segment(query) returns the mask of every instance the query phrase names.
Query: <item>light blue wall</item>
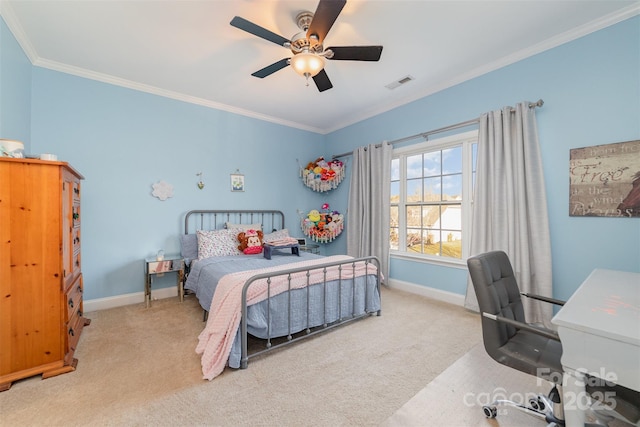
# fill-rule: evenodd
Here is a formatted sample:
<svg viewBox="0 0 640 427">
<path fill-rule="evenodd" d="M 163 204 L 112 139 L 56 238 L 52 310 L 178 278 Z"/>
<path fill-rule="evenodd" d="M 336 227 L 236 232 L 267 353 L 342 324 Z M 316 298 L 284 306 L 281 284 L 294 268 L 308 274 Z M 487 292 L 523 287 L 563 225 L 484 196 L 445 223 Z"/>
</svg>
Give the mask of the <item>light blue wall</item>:
<svg viewBox="0 0 640 427">
<path fill-rule="evenodd" d="M 297 179 L 298 163 L 314 157 L 323 141 L 323 136 L 237 115 L 35 67 L 33 71 L 32 139 L 34 153 L 49 152 L 68 162 L 84 175 L 82 213 L 82 262 L 87 300 L 142 291 L 144 282 L 142 258 L 155 254 L 162 247 L 166 253 L 179 253 L 178 236 L 182 231 L 185 212 L 194 209 L 279 209 L 285 212 L 288 227 L 300 236 L 296 211 L 313 204 L 314 195 Z M 151 196 L 152 184 L 162 179 L 174 186 L 174 197 L 163 202 Z M 245 176 L 246 192 L 230 192 L 230 176 L 238 168 Z M 203 172 L 204 190 L 197 189 L 197 172 Z M 175 275 L 167 275 L 164 285 L 175 285 Z"/>
<path fill-rule="evenodd" d="M 2 21 L 2 57 L 1 129 L 18 129 L 17 136 L 1 135 L 32 142 L 31 153 L 53 152 L 84 174 L 82 215 L 83 237 L 83 267 L 87 300 L 143 291 L 143 259 L 163 247 L 167 253 L 176 251 L 185 211 L 201 208 L 281 208 L 286 214 L 288 227 L 299 235 L 297 209 L 308 211 L 326 201 L 343 213 L 346 208 L 349 180 L 331 193 L 321 195 L 305 189 L 297 179 L 298 165 L 321 156 L 342 153 L 360 145 L 399 138 L 477 117 L 480 113 L 524 100 L 545 99 L 545 106 L 537 111 L 549 202 L 556 297 L 567 298 L 594 267 L 640 271 L 640 219 L 577 218 L 568 216 L 568 160 L 570 148 L 640 139 L 640 17 L 635 18 L 386 113 L 324 136 L 31 66 Z M 465 292 L 466 270 L 394 260 L 391 265 L 391 278 L 461 293 Z M 150 196 L 152 184 L 162 179 L 174 185 L 175 196 L 163 202 Z M 229 192 L 229 174 L 238 169 L 246 175 L 246 193 Z M 346 249 L 345 233 L 324 249 L 326 253 L 343 253 Z M 197 172 L 204 172 L 205 190 L 197 190 Z M 17 102 L 19 113 L 5 111 L 6 106 Z M 167 277 L 159 286 L 173 286 L 173 277 Z"/>
<path fill-rule="evenodd" d="M 475 118 L 484 112 L 525 100 L 535 101 L 542 97 L 546 104 L 537 110 L 539 134 L 544 166 L 552 240 L 553 274 L 556 297 L 567 299 L 592 270 L 597 267 L 640 272 L 640 219 L 569 217 L 568 161 L 571 148 L 619 142 L 640 138 L 640 17 L 636 17 L 464 83 L 332 133 L 327 138 L 328 150 L 333 153 L 343 153 L 361 145 L 396 139 Z M 394 259 L 389 267 L 391 278 L 464 294 L 466 286 L 466 269 L 450 268 Z M 331 249 L 336 252 L 346 251 L 345 239 L 341 239 Z M 347 192 L 342 192 L 336 203 L 346 203 Z M 412 90 L 409 85 L 396 90 Z"/>
<path fill-rule="evenodd" d="M 0 16 L 0 138 L 18 140 L 23 142 L 27 151 L 30 146 L 30 130 L 31 74 L 32 67 L 29 60 L 6 25 L 4 21 Z"/>
</svg>

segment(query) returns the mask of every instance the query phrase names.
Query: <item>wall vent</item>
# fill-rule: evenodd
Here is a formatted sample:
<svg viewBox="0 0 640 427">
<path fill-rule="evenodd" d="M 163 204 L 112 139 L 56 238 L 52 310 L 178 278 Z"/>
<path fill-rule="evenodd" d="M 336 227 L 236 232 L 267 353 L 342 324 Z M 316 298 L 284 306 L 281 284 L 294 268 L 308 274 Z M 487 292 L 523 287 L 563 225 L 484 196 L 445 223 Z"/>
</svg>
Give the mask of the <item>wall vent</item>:
<svg viewBox="0 0 640 427">
<path fill-rule="evenodd" d="M 409 82 L 415 79 L 414 78 L 414 77 L 410 75 L 407 75 L 385 86 L 387 88 L 391 90 L 396 88 Z"/>
</svg>

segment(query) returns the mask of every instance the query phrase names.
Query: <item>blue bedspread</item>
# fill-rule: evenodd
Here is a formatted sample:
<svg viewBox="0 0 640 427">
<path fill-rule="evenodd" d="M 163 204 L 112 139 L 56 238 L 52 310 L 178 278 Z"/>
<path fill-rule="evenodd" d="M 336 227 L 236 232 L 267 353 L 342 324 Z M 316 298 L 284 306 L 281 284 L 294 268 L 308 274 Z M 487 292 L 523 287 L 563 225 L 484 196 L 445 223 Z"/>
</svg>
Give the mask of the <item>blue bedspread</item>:
<svg viewBox="0 0 640 427">
<path fill-rule="evenodd" d="M 197 261 L 192 264 L 190 273 L 185 284 L 185 289 L 193 291 L 196 295 L 203 309 L 209 311 L 217 283 L 223 276 L 229 273 L 272 267 L 272 266 L 288 264 L 311 259 L 321 258 L 321 256 L 302 251 L 300 251 L 300 256 L 293 255 L 288 251 L 275 250 L 271 260 L 264 258 L 263 253 L 254 255 L 239 255 L 215 257 L 208 258 Z"/>
<path fill-rule="evenodd" d="M 284 293 L 271 298 L 269 305 L 264 301 L 249 307 L 247 315 L 248 332 L 255 337 L 266 339 L 269 334 L 273 337 L 296 333 L 307 328 L 333 322 L 341 318 L 380 310 L 380 297 L 378 291 L 376 274 L 363 277 L 357 277 L 355 286 L 352 280 L 333 281 L 327 282 L 326 287 L 316 285 L 291 291 L 291 299 Z M 262 254 L 215 257 L 199 260 L 193 264 L 184 288 L 193 291 L 204 309 L 209 310 L 218 281 L 226 274 L 287 264 L 323 257 L 300 251 L 300 257 L 283 251 L 277 253 L 268 261 Z M 228 362 L 231 368 L 240 368 L 241 350 L 240 330 L 238 330 Z M 310 303 L 307 311 L 307 297 Z"/>
</svg>

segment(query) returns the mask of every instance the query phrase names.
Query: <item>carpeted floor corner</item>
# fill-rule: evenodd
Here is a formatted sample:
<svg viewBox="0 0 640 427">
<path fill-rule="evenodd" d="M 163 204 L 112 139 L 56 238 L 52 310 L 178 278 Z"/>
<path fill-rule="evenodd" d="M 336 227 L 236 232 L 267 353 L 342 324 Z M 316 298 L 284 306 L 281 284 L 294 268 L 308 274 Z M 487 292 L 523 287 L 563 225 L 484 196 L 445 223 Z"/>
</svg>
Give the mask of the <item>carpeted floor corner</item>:
<svg viewBox="0 0 640 427">
<path fill-rule="evenodd" d="M 372 316 L 251 360 L 247 370 L 227 370 L 211 382 L 202 379 L 199 356 L 194 353 L 198 335 L 204 327 L 201 310 L 194 298 L 187 298 L 183 304 L 176 298 L 154 301 L 152 308 L 139 304 L 86 314 L 93 322 L 83 332 L 76 355 L 79 361 L 75 372 L 43 380 L 38 376 L 15 382 L 10 390 L 0 393 L 0 426 L 238 426 L 247 425 L 270 426 L 372 426 L 381 424 L 442 372 L 475 345 L 480 340 L 480 323 L 478 317 L 456 306 L 386 288 L 382 292 L 383 306 L 382 317 Z"/>
</svg>

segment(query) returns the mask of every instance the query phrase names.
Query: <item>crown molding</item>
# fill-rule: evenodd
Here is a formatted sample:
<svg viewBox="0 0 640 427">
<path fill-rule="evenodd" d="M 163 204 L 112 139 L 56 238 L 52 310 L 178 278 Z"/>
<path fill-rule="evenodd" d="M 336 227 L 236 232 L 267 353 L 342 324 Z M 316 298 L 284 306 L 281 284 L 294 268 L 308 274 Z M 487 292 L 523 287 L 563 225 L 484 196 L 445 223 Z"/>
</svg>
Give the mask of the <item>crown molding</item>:
<svg viewBox="0 0 640 427">
<path fill-rule="evenodd" d="M 223 111 L 277 124 L 316 133 L 324 133 L 321 129 L 304 125 L 298 123 L 277 118 L 263 114 L 232 106 L 210 100 L 152 86 L 102 73 L 53 61 L 42 59 L 38 59 L 32 65 L 97 81 L 155 95 Z"/>
<path fill-rule="evenodd" d="M 197 97 L 148 85 L 66 64 L 41 58 L 27 36 L 9 2 L 0 0 L 0 14 L 18 43 L 33 66 L 44 68 L 93 80 L 159 96 L 223 111 L 248 117 L 288 127 L 321 134 L 325 132 L 321 129 L 317 128 L 236 107 Z"/>
<path fill-rule="evenodd" d="M 13 35 L 29 60 L 33 64 L 38 59 L 38 55 L 34 47 L 27 36 L 19 22 L 10 4 L 4 0 L 0 0 L 0 15 L 4 20 Z"/>
<path fill-rule="evenodd" d="M 463 74 L 459 74 L 450 79 L 421 91 L 413 92 L 409 96 L 378 109 L 367 110 L 357 117 L 353 117 L 348 121 L 337 123 L 333 128 L 324 130 L 325 134 L 330 133 L 383 113 L 467 81 L 512 64 L 527 58 L 575 40 L 633 17 L 640 14 L 640 1 L 638 3 L 580 26 L 523 50 L 517 52 Z"/>
<path fill-rule="evenodd" d="M 0 13 L 10 30 L 33 65 L 77 76 L 181 101 L 245 116 L 256 119 L 320 134 L 327 134 L 383 113 L 498 69 L 572 41 L 640 14 L 640 2 L 580 26 L 526 49 L 517 52 L 466 73 L 460 74 L 451 79 L 417 92 L 392 104 L 379 108 L 368 109 L 361 114 L 327 129 L 322 129 L 301 124 L 205 99 L 167 90 L 144 84 L 40 58 L 20 24 L 10 4 L 5 0 L 0 0 Z"/>
</svg>

